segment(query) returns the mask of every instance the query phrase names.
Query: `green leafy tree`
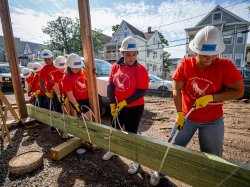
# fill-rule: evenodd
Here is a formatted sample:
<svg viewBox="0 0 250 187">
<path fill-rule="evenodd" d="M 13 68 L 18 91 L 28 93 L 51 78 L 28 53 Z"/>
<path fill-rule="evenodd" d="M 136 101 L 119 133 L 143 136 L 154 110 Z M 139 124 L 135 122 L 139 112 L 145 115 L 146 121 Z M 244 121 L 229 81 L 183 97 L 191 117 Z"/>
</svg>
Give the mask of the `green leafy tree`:
<svg viewBox="0 0 250 187">
<path fill-rule="evenodd" d="M 51 21 L 47 23 L 47 26 L 42 29 L 42 31 L 50 36 L 50 40 L 48 41 L 47 46 L 50 50 L 55 51 L 54 50 L 62 52 L 65 50 L 67 54 L 74 53 L 76 53 L 82 56 L 83 54 L 82 43 L 80 29 L 80 23 L 79 19 L 74 19 L 67 17 L 60 17 L 60 16 L 55 20 Z M 101 49 L 103 48 L 103 44 L 100 39 L 102 33 L 99 29 L 98 31 L 93 31 L 93 42 L 94 52 L 96 52 Z"/>
<path fill-rule="evenodd" d="M 112 27 L 112 34 L 114 34 L 118 29 L 120 25 L 118 24 L 114 25 Z"/>
<path fill-rule="evenodd" d="M 158 32 L 160 39 L 160 40 L 163 45 L 164 46 L 168 46 L 168 42 L 165 38 L 162 33 Z"/>
<path fill-rule="evenodd" d="M 168 51 L 163 51 L 163 62 L 162 66 L 164 71 L 167 71 L 168 69 L 169 61 L 170 53 L 166 52 Z M 168 46 L 168 42 L 165 38 L 162 33 L 158 32 L 159 34 L 160 40 L 163 46 L 163 48 L 167 47 Z"/>
</svg>

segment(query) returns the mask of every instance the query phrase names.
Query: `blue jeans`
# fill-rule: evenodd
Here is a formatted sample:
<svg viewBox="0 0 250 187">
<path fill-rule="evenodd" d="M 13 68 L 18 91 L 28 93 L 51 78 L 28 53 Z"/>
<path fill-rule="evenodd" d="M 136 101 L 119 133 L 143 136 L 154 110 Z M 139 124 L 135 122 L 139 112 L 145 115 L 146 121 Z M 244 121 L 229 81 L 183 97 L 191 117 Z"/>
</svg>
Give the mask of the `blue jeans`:
<svg viewBox="0 0 250 187">
<path fill-rule="evenodd" d="M 175 139 L 174 144 L 181 146 L 186 147 L 188 143 L 189 143 L 196 131 L 197 129 L 199 134 L 198 133 L 200 147 L 200 151 L 208 153 L 222 157 L 223 144 L 224 138 L 224 117 L 221 117 L 217 119 L 206 123 L 194 122 L 188 119 L 185 119 L 185 123 L 183 129 L 179 131 L 179 132 Z M 168 140 L 168 142 L 170 142 L 174 135 L 177 129 L 175 123 L 172 130 L 172 131 Z"/>
</svg>

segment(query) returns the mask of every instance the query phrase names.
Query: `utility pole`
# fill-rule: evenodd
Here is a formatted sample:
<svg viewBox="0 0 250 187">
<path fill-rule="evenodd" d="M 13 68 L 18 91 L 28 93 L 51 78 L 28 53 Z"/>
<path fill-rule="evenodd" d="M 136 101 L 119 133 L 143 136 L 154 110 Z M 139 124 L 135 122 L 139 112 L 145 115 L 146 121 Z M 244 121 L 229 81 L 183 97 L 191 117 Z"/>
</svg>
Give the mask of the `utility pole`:
<svg viewBox="0 0 250 187">
<path fill-rule="evenodd" d="M 91 110 L 94 112 L 95 118 L 95 122 L 100 123 L 101 123 L 100 110 L 99 105 L 99 101 L 97 89 L 96 76 L 96 72 L 94 58 L 93 46 L 92 33 L 91 25 L 90 14 L 89 0 L 78 0 L 79 15 L 80 21 L 80 27 L 82 39 L 82 43 L 84 54 L 84 60 L 86 68 L 87 76 L 88 92 Z"/>
<path fill-rule="evenodd" d="M 22 85 L 18 61 L 14 39 L 9 9 L 8 2 L 8 0 L 0 0 L 0 15 L 2 24 L 2 28 L 4 36 L 5 46 L 7 54 L 7 57 L 11 72 L 11 77 L 13 85 L 15 95 L 20 118 L 24 118 L 28 116 L 27 111 Z"/>
</svg>

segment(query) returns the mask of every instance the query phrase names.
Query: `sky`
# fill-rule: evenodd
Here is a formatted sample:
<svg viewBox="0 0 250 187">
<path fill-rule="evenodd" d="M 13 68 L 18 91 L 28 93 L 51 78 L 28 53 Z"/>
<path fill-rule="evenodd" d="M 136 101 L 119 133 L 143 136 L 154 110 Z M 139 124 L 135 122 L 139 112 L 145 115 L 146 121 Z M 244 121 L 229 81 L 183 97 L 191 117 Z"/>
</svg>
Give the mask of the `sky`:
<svg viewBox="0 0 250 187">
<path fill-rule="evenodd" d="M 187 28 L 193 27 L 209 13 L 216 5 L 220 5 L 240 17 L 250 22 L 250 16 L 247 7 L 250 6 L 250 0 L 230 0 L 226 1 L 218 0 L 168 0 L 166 1 L 160 0 L 89 0 L 90 4 L 91 24 L 93 29 L 102 30 L 103 33 L 110 36 L 112 35 L 112 26 L 121 23 L 123 19 L 145 33 L 150 25 L 153 30 L 157 30 L 163 34 L 165 39 L 169 41 L 169 46 L 166 50 L 171 54 L 170 58 L 182 58 L 185 54 L 185 44 L 184 46 L 186 35 L 184 29 Z M 9 0 L 10 11 L 14 36 L 19 38 L 24 41 L 37 42 L 42 44 L 49 40 L 49 36 L 42 32 L 42 28 L 47 26 L 47 22 L 55 19 L 59 16 L 71 17 L 72 18 L 79 17 L 77 0 L 22 0 Z M 0 35 L 2 35 L 2 27 L 0 27 Z M 248 43 L 250 43 L 250 38 L 248 35 Z"/>
</svg>

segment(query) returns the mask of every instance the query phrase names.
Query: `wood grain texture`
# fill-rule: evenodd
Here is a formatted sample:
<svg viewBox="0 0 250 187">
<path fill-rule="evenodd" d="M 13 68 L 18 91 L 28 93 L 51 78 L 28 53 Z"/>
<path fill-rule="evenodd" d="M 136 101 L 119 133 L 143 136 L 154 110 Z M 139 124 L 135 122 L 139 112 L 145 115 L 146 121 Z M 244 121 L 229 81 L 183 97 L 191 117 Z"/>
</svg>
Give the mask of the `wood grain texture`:
<svg viewBox="0 0 250 187">
<path fill-rule="evenodd" d="M 210 154 L 194 151 L 187 148 L 169 144 L 165 142 L 131 133 L 125 134 L 117 130 L 107 126 L 91 122 L 88 122 L 88 127 L 92 143 L 107 150 L 109 145 L 108 136 L 109 138 L 110 129 L 112 129 L 111 144 L 111 151 L 119 155 L 126 157 L 154 170 L 158 170 L 159 167 L 165 152 L 168 146 L 172 146 L 163 165 L 162 172 L 163 173 L 178 180 L 193 186 L 249 186 L 250 182 L 250 165 L 224 159 Z M 46 124 L 50 124 L 50 116 L 51 114 L 53 126 L 64 131 L 64 119 L 65 121 L 65 128 L 67 132 L 88 142 L 88 137 L 82 120 L 80 120 L 67 115 L 63 120 L 63 115 L 56 112 L 51 112 L 45 109 L 39 108 L 37 107 L 35 115 L 35 107 L 31 105 L 27 105 L 29 115 Z"/>
</svg>

